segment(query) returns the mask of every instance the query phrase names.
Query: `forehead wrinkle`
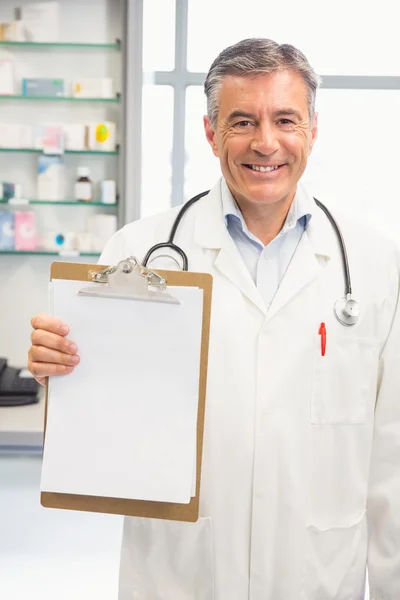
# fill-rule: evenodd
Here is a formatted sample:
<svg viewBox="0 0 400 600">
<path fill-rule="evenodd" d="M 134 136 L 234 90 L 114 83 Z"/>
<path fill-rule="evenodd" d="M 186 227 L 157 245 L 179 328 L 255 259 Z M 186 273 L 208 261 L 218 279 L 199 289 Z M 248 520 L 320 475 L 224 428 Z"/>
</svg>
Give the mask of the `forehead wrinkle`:
<svg viewBox="0 0 400 600">
<path fill-rule="evenodd" d="M 297 92 L 295 95 L 295 107 L 292 106 L 292 92 L 291 87 L 293 83 L 293 76 L 298 74 L 289 72 L 292 76 L 290 81 L 279 82 L 279 87 L 274 84 L 276 77 L 281 78 L 282 73 L 263 74 L 259 77 L 252 78 L 236 76 L 229 76 L 224 80 L 220 90 L 220 110 L 224 105 L 227 110 L 231 103 L 232 113 L 238 111 L 245 117 L 251 117 L 256 118 L 260 115 L 274 115 L 279 112 L 296 115 L 300 120 L 304 120 L 303 108 L 306 112 L 307 119 L 309 109 L 307 95 L 307 90 L 302 79 L 298 80 L 305 95 L 305 99 L 301 98 L 301 107 Z M 266 82 L 261 87 L 252 85 L 263 79 Z M 237 105 L 232 107 L 231 101 Z M 231 118 L 229 114 L 225 120 Z M 236 101 L 232 98 L 236 95 Z M 272 84 L 272 89 L 269 88 L 270 84 Z M 303 99 L 305 104 L 303 107 Z"/>
</svg>

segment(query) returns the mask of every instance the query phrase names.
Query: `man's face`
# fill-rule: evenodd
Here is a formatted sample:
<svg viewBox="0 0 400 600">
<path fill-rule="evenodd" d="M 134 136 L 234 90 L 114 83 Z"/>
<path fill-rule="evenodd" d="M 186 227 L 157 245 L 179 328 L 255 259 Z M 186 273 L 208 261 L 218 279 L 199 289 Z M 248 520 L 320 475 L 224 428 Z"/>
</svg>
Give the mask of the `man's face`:
<svg viewBox="0 0 400 600">
<path fill-rule="evenodd" d="M 317 134 L 317 120 L 310 125 L 306 84 L 298 73 L 291 71 L 279 71 L 271 74 L 260 75 L 255 78 L 233 76 L 225 78 L 221 88 L 218 121 L 214 131 L 208 118 L 204 116 L 204 124 L 207 138 L 215 155 L 220 159 L 221 169 L 229 188 L 239 205 L 251 203 L 264 204 L 274 204 L 281 201 L 290 200 L 294 197 L 297 183 L 304 171 Z"/>
</svg>

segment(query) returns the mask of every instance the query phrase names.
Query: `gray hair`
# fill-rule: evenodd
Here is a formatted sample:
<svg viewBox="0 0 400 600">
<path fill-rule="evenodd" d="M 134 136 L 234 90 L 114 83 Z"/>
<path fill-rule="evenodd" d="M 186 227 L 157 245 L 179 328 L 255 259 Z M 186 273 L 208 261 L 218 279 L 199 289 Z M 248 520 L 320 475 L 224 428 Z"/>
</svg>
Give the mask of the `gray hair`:
<svg viewBox="0 0 400 600">
<path fill-rule="evenodd" d="M 310 123 L 311 125 L 315 111 L 315 102 L 316 92 L 320 83 L 320 78 L 312 68 L 304 54 L 292 45 L 286 44 L 281 45 L 271 40 L 263 38 L 249 38 L 241 41 L 223 50 L 211 65 L 204 84 L 204 90 L 207 97 L 207 112 L 213 127 L 217 124 L 219 105 L 219 93 L 223 83 L 223 79 L 228 76 L 256 77 L 260 75 L 285 70 L 295 71 L 301 75 L 307 87 L 308 103 Z"/>
</svg>

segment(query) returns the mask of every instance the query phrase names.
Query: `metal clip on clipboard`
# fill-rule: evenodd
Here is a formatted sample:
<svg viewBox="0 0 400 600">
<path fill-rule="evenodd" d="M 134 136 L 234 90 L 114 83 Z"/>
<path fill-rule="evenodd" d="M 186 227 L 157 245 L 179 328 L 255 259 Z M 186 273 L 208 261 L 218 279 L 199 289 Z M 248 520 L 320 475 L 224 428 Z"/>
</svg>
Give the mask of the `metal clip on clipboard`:
<svg viewBox="0 0 400 600">
<path fill-rule="evenodd" d="M 159 302 L 173 304 L 180 304 L 179 300 L 167 292 L 167 280 L 153 271 L 142 265 L 135 257 L 131 256 L 126 259 L 121 261 L 115 266 L 109 267 L 98 273 L 92 273 L 92 282 L 106 284 L 98 287 L 94 286 L 89 287 L 79 290 L 78 295 L 144 301 Z M 157 288 L 154 290 L 149 289 L 149 287 Z"/>
</svg>

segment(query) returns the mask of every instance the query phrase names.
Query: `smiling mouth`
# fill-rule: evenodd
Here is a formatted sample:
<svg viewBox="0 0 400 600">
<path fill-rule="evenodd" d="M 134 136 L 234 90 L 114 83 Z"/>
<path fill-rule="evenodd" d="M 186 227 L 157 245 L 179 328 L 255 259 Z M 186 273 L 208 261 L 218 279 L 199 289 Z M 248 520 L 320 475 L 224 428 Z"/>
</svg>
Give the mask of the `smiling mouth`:
<svg viewBox="0 0 400 600">
<path fill-rule="evenodd" d="M 270 172 L 275 171 L 285 166 L 284 164 L 276 165 L 267 165 L 267 166 L 252 164 L 244 164 L 245 167 L 251 170 L 259 172 Z"/>
</svg>

